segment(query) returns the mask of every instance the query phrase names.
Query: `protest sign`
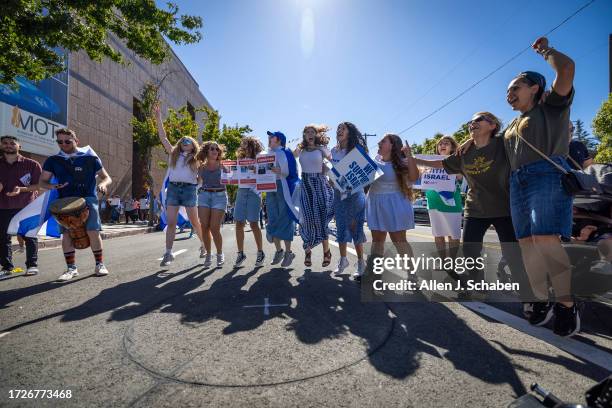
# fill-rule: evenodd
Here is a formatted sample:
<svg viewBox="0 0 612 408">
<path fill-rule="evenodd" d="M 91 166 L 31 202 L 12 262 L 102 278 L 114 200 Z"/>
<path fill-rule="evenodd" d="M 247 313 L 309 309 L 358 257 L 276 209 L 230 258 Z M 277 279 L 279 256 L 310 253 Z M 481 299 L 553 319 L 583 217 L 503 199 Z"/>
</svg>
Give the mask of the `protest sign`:
<svg viewBox="0 0 612 408">
<path fill-rule="evenodd" d="M 378 166 L 367 154 L 360 146 L 357 146 L 338 162 L 332 165 L 328 164 L 328 168 L 330 169 L 329 176 L 334 183 L 337 189 L 341 192 L 343 197 L 350 195 L 352 191 L 362 188 L 372 183 L 384 173 Z"/>
<path fill-rule="evenodd" d="M 430 167 L 419 166 L 420 175 L 416 182 L 412 186 L 413 189 L 443 191 L 456 191 L 455 183 L 456 175 L 449 175 L 444 169 L 428 168 Z M 441 155 L 415 155 L 416 158 L 424 160 L 442 160 L 448 156 Z"/>
<path fill-rule="evenodd" d="M 276 158 L 275 154 L 265 154 L 257 157 L 256 160 L 257 167 L 256 182 L 256 192 L 269 192 L 276 191 L 276 174 L 272 172 Z"/>
<path fill-rule="evenodd" d="M 231 185 L 238 185 L 238 179 L 236 178 L 237 168 L 237 160 L 224 160 L 220 162 L 222 166 L 221 180 L 221 184 L 226 185 L 230 184 Z"/>
</svg>

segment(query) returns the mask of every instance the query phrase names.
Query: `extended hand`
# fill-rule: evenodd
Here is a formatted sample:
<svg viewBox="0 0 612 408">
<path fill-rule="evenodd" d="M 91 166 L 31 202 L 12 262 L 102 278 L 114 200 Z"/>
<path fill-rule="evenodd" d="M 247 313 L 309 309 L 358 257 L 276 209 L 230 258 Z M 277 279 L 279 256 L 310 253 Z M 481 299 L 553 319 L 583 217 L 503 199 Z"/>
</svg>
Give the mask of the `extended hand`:
<svg viewBox="0 0 612 408">
<path fill-rule="evenodd" d="M 56 189 L 54 190 L 60 189 L 68 185 L 67 181 L 66 183 L 56 184 L 52 184 L 50 185 L 51 189 Z"/>
<path fill-rule="evenodd" d="M 97 188 L 98 191 L 104 195 L 108 194 L 107 193 L 107 187 L 104 185 L 98 185 Z"/>
<path fill-rule="evenodd" d="M 473 143 L 473 139 L 472 138 L 468 138 L 463 144 L 461 144 L 455 153 L 455 155 L 460 157 L 461 156 L 465 154 L 469 149 Z"/>
<path fill-rule="evenodd" d="M 547 38 L 545 37 L 540 37 L 532 44 L 532 47 L 537 53 L 541 54 L 545 51 L 549 49 L 549 43 Z"/>
<path fill-rule="evenodd" d="M 10 192 L 7 192 L 6 195 L 10 197 L 13 197 L 18 195 L 22 192 L 21 187 L 17 186 L 15 186 L 14 190 Z"/>
</svg>

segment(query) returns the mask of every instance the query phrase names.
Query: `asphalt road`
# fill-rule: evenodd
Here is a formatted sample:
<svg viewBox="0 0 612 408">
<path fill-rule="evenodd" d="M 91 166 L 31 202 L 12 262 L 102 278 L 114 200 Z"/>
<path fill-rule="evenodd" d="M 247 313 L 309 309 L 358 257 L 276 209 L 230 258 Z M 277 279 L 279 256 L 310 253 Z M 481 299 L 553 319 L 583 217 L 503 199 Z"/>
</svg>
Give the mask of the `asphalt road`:
<svg viewBox="0 0 612 408">
<path fill-rule="evenodd" d="M 247 261 L 238 270 L 232 267 L 236 249 L 233 226 L 224 226 L 226 266 L 204 269 L 198 255 L 198 241 L 179 234 L 174 250 L 179 253 L 174 264 L 164 269 L 159 266 L 165 237 L 160 233 L 105 240 L 105 261 L 111 273 L 106 277 L 92 277 L 94 263 L 90 250 L 76 253 L 81 276 L 66 284 L 53 282 L 65 268 L 61 251 L 55 248 L 40 251 L 41 273 L 35 277 L 18 277 L 0 281 L 0 406 L 12 406 L 147 407 L 222 406 L 335 406 L 504 407 L 536 381 L 562 398 L 583 403 L 583 392 L 610 373 L 611 365 L 607 369 L 583 356 L 576 356 L 562 350 L 557 343 L 525 333 L 458 303 L 413 302 L 407 303 L 362 303 L 359 286 L 346 275 L 334 278 L 321 264 L 321 249 L 314 250 L 312 269 L 305 269 L 301 247 L 292 269 L 270 267 L 273 247 L 266 243 L 267 258 L 264 267 L 254 268 L 255 250 L 251 235 L 247 234 Z M 576 341 L 599 356 L 612 349 L 612 333 L 594 329 Z M 71 390 L 71 399 L 11 399 L 11 390 Z M 414 231 L 411 239 L 424 240 L 428 230 L 421 227 Z M 337 247 L 332 246 L 334 262 L 338 259 Z"/>
</svg>

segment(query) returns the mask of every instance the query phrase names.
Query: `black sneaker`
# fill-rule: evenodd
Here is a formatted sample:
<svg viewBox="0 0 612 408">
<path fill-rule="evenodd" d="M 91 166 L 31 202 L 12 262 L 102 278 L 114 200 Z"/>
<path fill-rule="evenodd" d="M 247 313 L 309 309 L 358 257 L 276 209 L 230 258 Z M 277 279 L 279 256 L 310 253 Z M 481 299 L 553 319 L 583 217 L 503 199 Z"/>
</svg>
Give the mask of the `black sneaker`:
<svg viewBox="0 0 612 408">
<path fill-rule="evenodd" d="M 542 326 L 548 323 L 552 318 L 554 313 L 553 308 L 553 304 L 550 302 L 533 302 L 533 310 L 528 320 L 530 324 L 537 326 Z"/>
<path fill-rule="evenodd" d="M 572 336 L 580 331 L 580 315 L 577 307 L 575 303 L 572 307 L 567 307 L 557 302 L 554 307 L 555 320 L 553 329 L 554 333 L 560 336 L 567 337 Z"/>
<path fill-rule="evenodd" d="M 265 255 L 263 251 L 258 251 L 256 260 L 255 265 L 256 266 L 262 266 L 265 258 Z"/>
</svg>

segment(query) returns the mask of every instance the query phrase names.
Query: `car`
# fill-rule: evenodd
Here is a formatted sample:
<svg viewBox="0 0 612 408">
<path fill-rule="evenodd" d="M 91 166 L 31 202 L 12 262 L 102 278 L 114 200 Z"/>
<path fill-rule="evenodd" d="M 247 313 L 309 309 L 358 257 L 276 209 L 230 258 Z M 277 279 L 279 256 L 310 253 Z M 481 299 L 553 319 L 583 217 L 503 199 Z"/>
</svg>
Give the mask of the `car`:
<svg viewBox="0 0 612 408">
<path fill-rule="evenodd" d="M 429 225 L 430 223 L 429 215 L 427 207 L 427 198 L 418 198 L 413 202 L 413 206 L 415 223 Z"/>
</svg>

